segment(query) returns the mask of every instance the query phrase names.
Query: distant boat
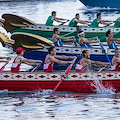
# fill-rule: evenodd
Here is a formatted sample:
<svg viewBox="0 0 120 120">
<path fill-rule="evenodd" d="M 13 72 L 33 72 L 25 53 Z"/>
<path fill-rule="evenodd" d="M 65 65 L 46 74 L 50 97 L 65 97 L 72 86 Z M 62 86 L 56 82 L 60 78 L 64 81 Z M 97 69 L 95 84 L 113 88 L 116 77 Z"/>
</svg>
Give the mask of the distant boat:
<svg viewBox="0 0 120 120">
<path fill-rule="evenodd" d="M 79 0 L 86 6 L 99 7 L 105 7 L 116 8 L 120 8 L 120 0 Z"/>
</svg>

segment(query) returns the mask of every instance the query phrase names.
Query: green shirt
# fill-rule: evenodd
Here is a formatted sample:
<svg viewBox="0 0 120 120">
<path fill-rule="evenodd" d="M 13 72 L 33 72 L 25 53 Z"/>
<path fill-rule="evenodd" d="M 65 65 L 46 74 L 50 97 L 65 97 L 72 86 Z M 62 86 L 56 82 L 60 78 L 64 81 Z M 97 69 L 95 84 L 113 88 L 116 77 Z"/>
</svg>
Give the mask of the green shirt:
<svg viewBox="0 0 120 120">
<path fill-rule="evenodd" d="M 120 27 L 120 22 L 117 21 L 120 19 L 120 16 L 116 21 L 114 25 L 114 27 Z"/>
<path fill-rule="evenodd" d="M 72 22 L 75 21 L 73 20 L 77 18 L 74 18 L 69 22 L 69 26 L 68 24 L 69 27 L 73 27 L 77 26 L 77 22 Z"/>
<path fill-rule="evenodd" d="M 97 19 L 94 19 L 92 23 L 91 22 L 90 27 L 98 27 L 99 23 L 98 22 L 99 18 L 95 18 Z"/>
<path fill-rule="evenodd" d="M 51 16 L 49 16 L 45 24 L 45 25 L 50 26 L 54 25 L 53 24 L 52 16 L 53 18 L 52 14 Z"/>
</svg>

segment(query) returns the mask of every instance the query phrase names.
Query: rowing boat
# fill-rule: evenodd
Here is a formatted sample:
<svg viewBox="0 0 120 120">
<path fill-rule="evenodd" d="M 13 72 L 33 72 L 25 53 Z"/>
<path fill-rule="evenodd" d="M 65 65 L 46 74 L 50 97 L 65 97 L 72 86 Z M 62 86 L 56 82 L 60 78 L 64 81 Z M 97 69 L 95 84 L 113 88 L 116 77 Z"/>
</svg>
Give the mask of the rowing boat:
<svg viewBox="0 0 120 120">
<path fill-rule="evenodd" d="M 12 34 L 17 32 L 21 32 L 26 33 L 35 34 L 39 36 L 42 36 L 48 38 L 52 38 L 53 34 L 53 28 L 58 27 L 60 30 L 60 36 L 76 36 L 74 37 L 78 38 L 78 34 L 77 32 L 79 29 L 84 31 L 86 34 L 85 38 L 86 37 L 89 38 L 98 36 L 101 41 L 101 42 L 105 42 L 106 41 L 105 39 L 105 35 L 106 31 L 110 30 L 114 33 L 113 34 L 117 32 L 118 33 L 119 33 L 120 29 L 120 28 L 108 27 L 101 27 L 93 28 L 86 26 L 81 26 L 78 30 L 78 27 L 76 30 L 76 27 L 68 27 L 67 25 L 55 26 L 46 26 L 43 24 L 37 24 L 32 21 L 28 19 L 17 15 L 9 14 L 3 14 L 2 17 L 4 20 L 0 20 L 1 24 L 3 24 L 3 26 L 6 31 L 11 33 Z M 119 34 L 116 34 L 114 37 L 120 37 Z"/>
<path fill-rule="evenodd" d="M 59 72 L 48 73 L 40 72 L 41 71 L 37 72 L 31 73 L 26 72 L 14 73 L 6 72 L 0 73 L 0 90 L 6 90 L 4 89 L 11 91 L 40 91 L 48 89 L 53 90 L 57 83 L 61 80 L 61 76 L 62 76 L 64 72 L 58 71 Z M 70 71 L 64 80 L 57 89 L 57 91 L 77 92 L 80 93 L 95 93 L 96 91 L 96 89 L 94 85 L 96 80 L 98 80 L 102 81 L 103 86 L 115 89 L 115 91 L 120 91 L 120 73 L 118 72 L 109 72 L 111 71 L 106 72 L 102 72 L 98 73 L 98 72 L 81 73 L 77 73 L 73 71 Z"/>
<path fill-rule="evenodd" d="M 10 49 L 15 51 L 17 47 L 23 47 L 26 51 L 24 57 L 30 59 L 39 59 L 43 61 L 44 63 L 45 58 L 48 53 L 48 49 L 52 44 L 53 42 L 47 39 L 40 36 L 33 34 L 27 33 L 15 32 L 17 33 L 13 33 L 11 37 L 14 41 L 12 41 L 8 40 L 6 36 L 4 36 L 1 32 L 0 34 L 1 38 L 0 40 L 3 45 L 4 46 Z M 99 61 L 108 62 L 108 61 L 103 49 L 102 50 L 99 45 L 99 48 L 85 48 L 77 47 L 73 44 L 64 44 L 64 46 L 56 46 L 56 49 L 57 55 L 64 55 L 71 56 L 75 56 L 77 57 L 76 64 L 82 57 L 82 51 L 86 49 L 87 50 L 88 50 L 91 56 L 90 55 L 91 60 L 95 60 Z M 60 66 L 59 64 L 55 64 L 54 69 L 55 70 L 62 70 L 66 69 L 67 66 L 66 65 Z M 111 60 L 114 54 L 114 49 L 107 49 L 107 51 L 106 51 L 110 59 Z M 42 70 L 43 68 L 43 64 L 38 68 Z"/>
<path fill-rule="evenodd" d="M 104 1 L 106 0 L 96 0 L 98 1 L 92 0 L 80 0 L 83 4 L 87 6 L 98 7 L 105 7 L 116 8 L 120 8 L 119 3 L 120 5 L 120 1 L 118 0 L 112 0 L 106 1 L 108 0 Z"/>
</svg>

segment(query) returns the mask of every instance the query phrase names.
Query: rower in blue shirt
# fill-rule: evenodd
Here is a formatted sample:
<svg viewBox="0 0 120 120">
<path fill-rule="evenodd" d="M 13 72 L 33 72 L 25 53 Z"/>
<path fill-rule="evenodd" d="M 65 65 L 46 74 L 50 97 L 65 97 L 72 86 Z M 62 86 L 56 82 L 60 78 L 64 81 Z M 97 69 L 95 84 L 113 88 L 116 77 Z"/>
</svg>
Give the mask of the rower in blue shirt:
<svg viewBox="0 0 120 120">
<path fill-rule="evenodd" d="M 54 41 L 55 46 L 63 46 L 62 41 L 74 41 L 75 43 L 76 40 L 74 36 L 67 37 L 63 37 L 59 36 L 60 33 L 59 28 L 54 28 L 53 30 L 54 34 L 52 38 L 53 38 L 53 43 Z"/>
<path fill-rule="evenodd" d="M 108 45 L 110 49 L 116 49 L 117 48 L 117 44 L 115 44 L 120 42 L 120 38 L 113 38 L 113 34 L 109 29 L 106 33 L 107 38 L 106 39 Z"/>
<path fill-rule="evenodd" d="M 94 43 L 99 42 L 99 41 L 98 37 L 90 38 L 85 38 L 85 33 L 83 31 L 79 31 L 78 35 L 79 37 L 79 43 L 81 47 L 85 47 L 88 48 L 92 46 L 89 44 Z"/>
</svg>

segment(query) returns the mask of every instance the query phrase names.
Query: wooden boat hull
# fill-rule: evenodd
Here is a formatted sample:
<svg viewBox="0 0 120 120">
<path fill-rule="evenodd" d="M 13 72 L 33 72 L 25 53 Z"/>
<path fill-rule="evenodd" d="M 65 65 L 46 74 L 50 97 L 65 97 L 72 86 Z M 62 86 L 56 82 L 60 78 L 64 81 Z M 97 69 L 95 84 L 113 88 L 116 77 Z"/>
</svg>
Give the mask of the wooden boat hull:
<svg viewBox="0 0 120 120">
<path fill-rule="evenodd" d="M 54 27 L 58 27 L 60 30 L 60 36 L 75 36 L 77 40 L 78 38 L 78 34 L 76 28 L 77 27 L 73 27 L 63 26 L 65 25 L 61 26 L 46 26 L 43 24 L 37 24 L 35 25 L 30 25 L 27 27 L 23 27 L 10 31 L 11 33 L 12 34 L 16 32 L 22 32 L 34 34 L 48 38 L 52 38 L 53 34 L 53 29 Z M 106 42 L 106 33 L 109 29 L 110 30 L 114 33 L 113 34 L 118 32 L 120 31 L 120 28 L 108 27 L 99 27 L 95 28 L 87 27 L 80 27 L 79 29 L 84 31 L 85 32 L 85 36 L 86 38 L 90 38 L 98 36 L 98 37 L 101 41 L 102 42 Z M 114 36 L 114 37 L 119 38 L 120 36 L 120 34 L 119 33 L 115 35 Z"/>
<path fill-rule="evenodd" d="M 82 51 L 84 50 L 88 50 L 90 53 L 91 54 L 90 57 L 91 60 L 99 61 L 108 62 L 108 61 L 103 50 L 98 48 L 83 48 L 77 47 L 79 48 L 73 47 L 67 47 L 63 46 L 65 47 L 56 47 L 57 56 L 58 55 L 63 55 L 72 56 L 76 56 L 77 58 L 76 62 L 74 63 L 77 63 L 82 57 Z M 48 50 L 49 46 L 45 46 L 43 49 L 39 49 L 35 51 L 31 51 L 25 54 L 24 57 L 30 59 L 39 59 L 43 61 L 44 64 L 44 62 L 45 58 L 48 53 Z M 55 63 L 54 66 L 54 70 L 64 70 L 66 69 L 68 65 L 60 65 Z M 110 60 L 112 59 L 114 54 L 114 50 L 112 49 L 108 49 L 109 56 Z M 43 63 L 39 68 L 41 71 L 43 68 Z M 73 68 L 74 70 L 75 66 L 74 64 L 72 70 Z"/>
<path fill-rule="evenodd" d="M 40 72 L 29 74 L 31 73 L 15 73 L 15 74 L 7 72 L 2 72 L 4 73 L 0 73 L 0 90 L 4 90 L 6 89 L 10 91 L 42 91 L 44 88 L 45 90 L 48 89 L 53 90 L 57 83 L 60 81 L 61 77 L 61 75 L 65 72 L 60 72 L 46 73 Z M 110 72 L 92 73 L 82 73 L 70 72 L 66 77 L 65 79 L 60 85 L 57 90 L 58 91 L 76 92 L 79 93 L 95 93 L 97 88 L 92 85 L 93 84 L 95 83 L 95 80 L 102 80 L 102 85 L 107 88 L 112 88 L 116 91 L 120 91 L 120 73 L 118 72 Z"/>
<path fill-rule="evenodd" d="M 48 38 L 52 38 L 53 34 L 53 30 L 56 26 L 57 27 L 60 29 L 60 35 L 63 36 L 75 36 L 77 40 L 78 36 L 78 35 L 77 31 L 79 30 L 83 30 L 86 34 L 85 38 L 86 37 L 89 38 L 98 36 L 101 41 L 101 42 L 105 42 L 106 40 L 106 34 L 105 36 L 106 31 L 110 30 L 114 33 L 119 32 L 120 30 L 120 28 L 108 27 L 102 27 L 94 28 L 88 27 L 86 26 L 77 28 L 75 27 L 68 27 L 68 25 L 54 26 L 46 26 L 43 24 L 36 24 L 32 21 L 28 19 L 17 15 L 9 14 L 3 14 L 2 16 L 5 20 L 0 21 L 0 23 L 2 23 L 4 27 L 4 28 L 6 31 L 11 33 L 12 34 L 18 32 L 28 33 L 32 34 L 36 34 L 36 35 Z M 117 33 L 114 37 L 120 37 L 119 33 L 118 35 Z"/>
<path fill-rule="evenodd" d="M 79 0 L 86 6 L 99 7 L 105 7 L 116 8 L 120 8 L 119 3 L 120 5 L 120 1 L 118 0 L 111 0 L 108 2 L 109 1 L 100 0 L 94 1 L 96 0 Z M 104 3 L 104 4 L 103 5 L 103 3 Z"/>
</svg>

